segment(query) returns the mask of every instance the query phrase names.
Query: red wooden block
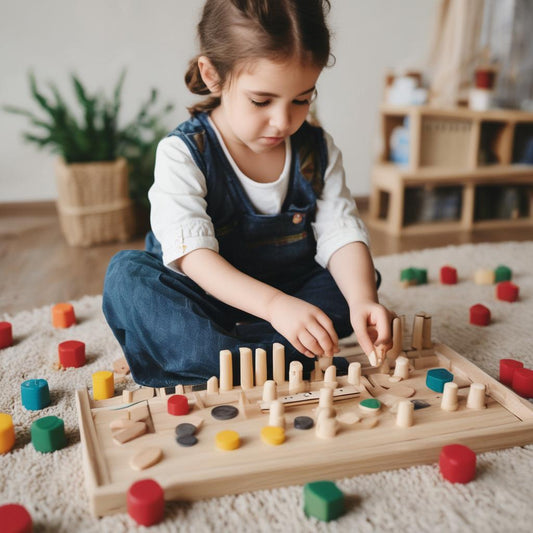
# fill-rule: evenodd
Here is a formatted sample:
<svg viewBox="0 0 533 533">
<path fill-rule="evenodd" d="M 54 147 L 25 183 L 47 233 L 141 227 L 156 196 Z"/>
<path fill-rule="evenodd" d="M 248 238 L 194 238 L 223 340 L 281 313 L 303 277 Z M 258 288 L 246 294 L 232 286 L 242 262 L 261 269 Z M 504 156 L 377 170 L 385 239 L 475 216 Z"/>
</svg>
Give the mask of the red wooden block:
<svg viewBox="0 0 533 533">
<path fill-rule="evenodd" d="M 507 386 L 511 387 L 514 371 L 520 368 L 523 368 L 523 363 L 519 361 L 512 359 L 501 359 L 499 365 L 499 378 L 500 382 Z"/>
<path fill-rule="evenodd" d="M 12 327 L 11 323 L 7 322 L 0 322 L 0 349 L 5 348 L 11 346 L 13 342 Z"/>
<path fill-rule="evenodd" d="M 158 523 L 164 518 L 164 493 L 161 487 L 155 480 L 149 479 L 144 479 L 135 482 L 131 485 L 127 493 L 127 505 L 128 513 L 139 525 L 150 526 Z"/>
<path fill-rule="evenodd" d="M 189 412 L 189 406 L 188 401 L 186 396 L 177 394 L 169 397 L 167 401 L 167 410 L 169 414 L 177 416 L 183 415 L 187 415 Z"/>
<path fill-rule="evenodd" d="M 496 297 L 497 299 L 509 302 L 514 302 L 518 300 L 519 294 L 519 287 L 510 281 L 502 281 L 496 285 Z"/>
<path fill-rule="evenodd" d="M 485 326 L 489 325 L 491 317 L 490 310 L 486 307 L 481 304 L 476 304 L 470 308 L 470 323 L 474 325 Z"/>
<path fill-rule="evenodd" d="M 458 279 L 457 271 L 453 266 L 446 265 L 441 268 L 440 273 L 440 280 L 442 284 L 456 284 Z"/>
<path fill-rule="evenodd" d="M 31 533 L 33 530 L 33 525 L 31 516 L 24 506 L 17 504 L 8 504 L 0 506 L 0 530 L 5 532 L 20 533 Z"/>
<path fill-rule="evenodd" d="M 528 398 L 533 398 L 533 370 L 525 368 L 517 368 L 513 374 L 512 383 L 512 389 L 518 394 L 523 397 Z"/>
<path fill-rule="evenodd" d="M 458 444 L 451 444 L 443 447 L 440 454 L 439 461 L 440 472 L 445 479 L 453 483 L 467 483 L 475 478 L 476 466 L 476 455 L 471 449 L 466 446 Z"/>
<path fill-rule="evenodd" d="M 69 341 L 65 341 L 59 344 L 58 347 L 59 361 L 62 367 L 66 368 L 71 367 L 77 368 L 83 366 L 86 361 L 85 345 L 82 341 L 71 340 Z"/>
</svg>

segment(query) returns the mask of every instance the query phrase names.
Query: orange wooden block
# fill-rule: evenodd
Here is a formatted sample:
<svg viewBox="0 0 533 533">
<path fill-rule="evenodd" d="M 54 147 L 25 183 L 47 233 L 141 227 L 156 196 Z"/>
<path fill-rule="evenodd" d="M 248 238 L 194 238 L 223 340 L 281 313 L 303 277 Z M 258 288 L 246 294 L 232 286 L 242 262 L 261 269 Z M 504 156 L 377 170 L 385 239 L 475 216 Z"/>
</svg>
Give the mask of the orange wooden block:
<svg viewBox="0 0 533 533">
<path fill-rule="evenodd" d="M 52 309 L 52 321 L 53 327 L 58 328 L 67 328 L 75 324 L 76 324 L 76 319 L 73 306 L 69 303 L 59 303 L 54 305 Z"/>
</svg>

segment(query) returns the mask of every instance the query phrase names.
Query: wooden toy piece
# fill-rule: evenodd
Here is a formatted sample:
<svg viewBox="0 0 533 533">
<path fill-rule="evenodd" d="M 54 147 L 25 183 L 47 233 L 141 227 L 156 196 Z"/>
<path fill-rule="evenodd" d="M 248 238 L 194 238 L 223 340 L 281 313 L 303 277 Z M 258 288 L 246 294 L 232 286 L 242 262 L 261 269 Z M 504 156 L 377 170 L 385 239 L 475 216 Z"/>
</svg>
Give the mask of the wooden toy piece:
<svg viewBox="0 0 533 533">
<path fill-rule="evenodd" d="M 431 339 L 432 333 L 432 320 L 431 316 L 424 312 L 423 330 L 422 337 L 422 349 L 431 349 L 433 346 L 432 337 Z"/>
<path fill-rule="evenodd" d="M 412 342 L 411 344 L 413 349 L 419 350 L 423 350 L 423 338 L 425 313 L 417 313 L 414 318 L 412 336 Z"/>
<path fill-rule="evenodd" d="M 275 446 L 282 445 L 285 441 L 285 431 L 283 427 L 275 426 L 266 426 L 261 429 L 261 440 L 267 444 Z"/>
<path fill-rule="evenodd" d="M 443 447 L 439 457 L 439 469 L 444 479 L 453 483 L 467 483 L 474 479 L 476 470 L 476 455 L 469 447 L 459 444 L 452 444 Z"/>
<path fill-rule="evenodd" d="M 114 397 L 114 377 L 112 372 L 108 371 L 99 371 L 92 374 L 93 396 L 94 400 L 102 400 Z"/>
<path fill-rule="evenodd" d="M 441 401 L 441 409 L 448 411 L 453 411 L 457 410 L 458 406 L 458 386 L 456 382 L 451 381 L 445 383 L 443 389 L 443 395 Z"/>
<path fill-rule="evenodd" d="M 374 350 L 368 355 L 368 359 L 371 366 L 374 367 L 380 366 L 383 362 L 385 356 L 385 352 L 383 347 L 381 346 L 376 346 Z"/>
<path fill-rule="evenodd" d="M 447 285 L 456 284 L 458 280 L 457 270 L 453 266 L 446 265 L 440 268 L 440 282 Z"/>
<path fill-rule="evenodd" d="M 121 357 L 113 362 L 113 371 L 117 374 L 125 376 L 126 375 L 130 373 L 130 370 L 129 365 L 125 357 Z"/>
<path fill-rule="evenodd" d="M 361 411 L 371 414 L 375 414 L 380 411 L 381 406 L 381 402 L 374 398 L 368 398 L 363 400 L 359 403 L 359 407 Z"/>
<path fill-rule="evenodd" d="M 179 384 L 175 386 L 175 394 L 184 395 L 185 393 L 184 386 L 181 384 Z"/>
<path fill-rule="evenodd" d="M 496 285 L 496 299 L 509 302 L 516 302 L 519 298 L 519 287 L 510 281 L 502 281 Z"/>
<path fill-rule="evenodd" d="M 491 316 L 490 310 L 485 306 L 481 304 L 476 304 L 470 307 L 470 324 L 481 326 L 487 326 L 490 324 Z"/>
<path fill-rule="evenodd" d="M 207 385 L 207 393 L 212 394 L 218 394 L 219 390 L 218 379 L 216 376 L 212 376 L 207 382 L 206 387 Z"/>
<path fill-rule="evenodd" d="M 357 362 L 351 362 L 348 367 L 348 375 L 347 379 L 349 384 L 355 386 L 359 386 L 361 377 L 361 363 Z"/>
<path fill-rule="evenodd" d="M 146 400 L 153 398 L 155 393 L 155 389 L 150 387 L 143 387 L 145 386 L 134 389 L 127 389 L 123 390 L 122 395 L 122 403 L 131 403 Z"/>
<path fill-rule="evenodd" d="M 396 364 L 394 370 L 393 376 L 398 377 L 402 379 L 409 379 L 409 359 L 404 356 L 399 356 L 396 360 Z"/>
<path fill-rule="evenodd" d="M 15 433 L 13 421 L 11 415 L 4 413 L 0 413 L 0 454 L 3 454 L 9 452 L 15 444 Z"/>
<path fill-rule="evenodd" d="M 2 349 L 11 346 L 13 343 L 12 324 L 8 322 L 4 321 L 0 323 L 0 349 Z"/>
<path fill-rule="evenodd" d="M 187 397 L 184 395 L 176 394 L 169 397 L 167 401 L 167 412 L 172 415 L 177 416 L 181 416 L 189 414 L 189 405 Z"/>
<path fill-rule="evenodd" d="M 533 370 L 525 368 L 519 368 L 514 371 L 511 385 L 514 392 L 525 398 L 533 398 Z"/>
<path fill-rule="evenodd" d="M 113 433 L 131 426 L 136 422 L 128 418 L 120 418 L 118 419 L 114 419 L 109 423 L 109 427 Z"/>
<path fill-rule="evenodd" d="M 337 369 L 334 365 L 330 365 L 326 370 L 324 374 L 324 382 L 323 386 L 329 388 L 333 389 L 337 388 L 338 383 L 336 377 L 336 373 Z"/>
<path fill-rule="evenodd" d="M 269 426 L 285 428 L 285 420 L 284 407 L 283 403 L 278 400 L 273 400 L 270 405 L 269 418 Z"/>
<path fill-rule="evenodd" d="M 400 275 L 400 282 L 403 287 L 406 288 L 413 285 L 416 285 L 416 276 L 415 269 L 413 268 L 405 268 L 407 269 L 402 269 Z"/>
<path fill-rule="evenodd" d="M 285 349 L 283 345 L 279 343 L 274 343 L 273 346 L 272 362 L 273 368 L 273 379 L 277 385 L 283 384 L 285 381 Z"/>
<path fill-rule="evenodd" d="M 28 410 L 40 410 L 50 405 L 51 400 L 48 382 L 43 379 L 32 379 L 24 381 L 21 385 L 21 399 L 23 407 Z"/>
<path fill-rule="evenodd" d="M 134 470 L 140 471 L 148 468 L 156 464 L 162 460 L 163 454 L 161 448 L 157 447 L 149 447 L 141 450 L 131 457 L 129 463 L 130 467 Z"/>
<path fill-rule="evenodd" d="M 444 368 L 429 369 L 426 374 L 426 385 L 429 389 L 439 393 L 443 392 L 445 383 L 453 381 L 454 375 Z"/>
<path fill-rule="evenodd" d="M 474 283 L 480 285 L 490 285 L 494 284 L 495 280 L 495 275 L 494 271 L 490 269 L 483 268 L 475 271 L 474 276 Z"/>
<path fill-rule="evenodd" d="M 24 506 L 12 503 L 10 504 L 0 505 L 0 523 L 3 531 L 7 533 L 32 533 L 33 529 L 33 524 L 31 516 Z"/>
<path fill-rule="evenodd" d="M 58 303 L 52 307 L 52 324 L 54 328 L 68 328 L 76 324 L 76 319 L 74 309 L 71 303 Z"/>
<path fill-rule="evenodd" d="M 233 375 L 232 354 L 230 350 L 221 350 L 219 356 L 219 365 L 220 370 L 219 377 L 219 387 L 220 391 L 227 391 L 232 390 L 233 386 Z"/>
<path fill-rule="evenodd" d="M 398 402 L 397 407 L 396 425 L 404 428 L 409 427 L 413 425 L 414 417 L 414 405 L 411 401 L 406 399 Z"/>
<path fill-rule="evenodd" d="M 240 358 L 240 384 L 242 390 L 248 390 L 254 387 L 253 378 L 254 378 L 252 356 L 252 351 L 250 348 L 242 347 L 239 348 Z"/>
<path fill-rule="evenodd" d="M 337 421 L 334 413 L 333 415 L 325 409 L 323 409 L 318 412 L 317 417 L 315 429 L 315 433 L 318 438 L 325 439 L 330 439 L 335 437 L 337 433 Z"/>
<path fill-rule="evenodd" d="M 267 355 L 266 350 L 258 347 L 255 351 L 255 382 L 256 386 L 260 387 L 264 385 L 267 380 Z"/>
<path fill-rule="evenodd" d="M 318 407 L 316 411 L 317 416 L 320 410 L 326 410 L 332 417 L 335 412 L 332 412 L 333 408 L 333 403 L 334 389 L 330 387 L 322 387 L 319 392 L 319 402 Z"/>
<path fill-rule="evenodd" d="M 511 387 L 514 373 L 517 369 L 524 367 L 524 364 L 520 361 L 512 359 L 501 359 L 499 363 L 499 381 L 505 385 Z"/>
<path fill-rule="evenodd" d="M 484 384 L 480 383 L 471 383 L 469 390 L 466 404 L 467 408 L 476 409 L 486 409 L 485 394 L 486 388 Z"/>
<path fill-rule="evenodd" d="M 269 403 L 277 399 L 277 386 L 275 381 L 271 380 L 267 380 L 263 386 L 263 390 L 262 401 Z"/>
<path fill-rule="evenodd" d="M 44 453 L 52 452 L 60 449 L 67 445 L 63 420 L 55 416 L 47 416 L 34 421 L 31 426 L 31 440 L 34 447 L 37 451 Z"/>
<path fill-rule="evenodd" d="M 323 372 L 321 368 L 320 369 L 320 364 L 319 360 L 315 360 L 314 366 L 315 366 L 314 370 L 311 373 L 311 381 L 314 382 L 323 381 Z"/>
<path fill-rule="evenodd" d="M 86 361 L 85 344 L 84 342 L 73 340 L 61 342 L 58 346 L 58 356 L 60 365 L 64 368 L 72 367 L 77 368 L 83 366 Z"/>
<path fill-rule="evenodd" d="M 504 265 L 500 265 L 494 270 L 495 278 L 495 283 L 499 283 L 503 281 L 511 281 L 512 277 L 512 271 L 508 266 Z"/>
<path fill-rule="evenodd" d="M 150 413 L 147 404 L 138 404 L 129 409 L 130 420 L 135 421 L 133 422 L 140 421 L 145 421 L 150 417 Z"/>
<path fill-rule="evenodd" d="M 289 366 L 289 394 L 295 394 L 303 392 L 306 390 L 306 386 L 303 380 L 303 366 L 301 362 L 297 361 L 292 361 Z"/>
<path fill-rule="evenodd" d="M 399 356 L 402 351 L 403 343 L 403 332 L 401 318 L 399 317 L 395 317 L 392 322 L 392 334 L 393 344 L 392 348 L 388 351 L 386 355 L 390 365 Z"/>
<path fill-rule="evenodd" d="M 234 418 L 238 416 L 239 412 L 238 408 L 233 405 L 227 404 L 217 405 L 211 409 L 211 415 L 214 419 L 222 421 L 229 420 Z"/>
<path fill-rule="evenodd" d="M 318 363 L 320 368 L 324 373 L 333 363 L 333 357 L 329 357 L 321 356 L 323 357 L 318 357 Z"/>
<path fill-rule="evenodd" d="M 135 482 L 129 487 L 127 494 L 127 508 L 129 516 L 138 524 L 144 526 L 150 526 L 161 522 L 164 516 L 164 511 L 165 503 L 163 490 L 157 481 L 150 479 L 143 479 Z"/>
<path fill-rule="evenodd" d="M 336 418 L 338 422 L 345 425 L 350 426 L 354 425 L 360 421 L 362 419 L 354 412 L 343 412 L 345 413 L 337 414 Z"/>
<path fill-rule="evenodd" d="M 306 516 L 316 518 L 322 521 L 328 522 L 336 519 L 344 513 L 344 495 L 336 485 L 330 481 L 318 481 L 309 483 L 304 486 L 304 511 Z"/>
<path fill-rule="evenodd" d="M 231 451 L 240 448 L 240 437 L 238 433 L 232 430 L 224 430 L 217 433 L 215 437 L 215 443 L 217 448 L 223 450 L 227 451 Z"/>
<path fill-rule="evenodd" d="M 136 421 L 129 425 L 125 428 L 114 433 L 113 437 L 113 441 L 117 444 L 122 445 L 143 435 L 147 432 L 147 426 L 145 422 L 140 421 Z"/>
</svg>

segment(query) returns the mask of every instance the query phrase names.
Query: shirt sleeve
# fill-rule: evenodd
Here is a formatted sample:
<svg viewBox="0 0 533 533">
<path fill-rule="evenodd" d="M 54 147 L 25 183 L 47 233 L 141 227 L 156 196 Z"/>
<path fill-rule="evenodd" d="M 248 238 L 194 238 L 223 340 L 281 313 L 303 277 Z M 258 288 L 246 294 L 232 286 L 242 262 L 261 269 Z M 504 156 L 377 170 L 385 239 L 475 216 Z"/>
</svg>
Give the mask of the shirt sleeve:
<svg viewBox="0 0 533 533">
<path fill-rule="evenodd" d="M 369 238 L 367 230 L 359 215 L 357 207 L 349 189 L 346 184 L 341 152 L 334 143 L 332 138 L 328 133 L 324 132 L 328 153 L 328 164 L 325 174 L 323 191 L 317 202 L 317 211 L 315 220 L 312 225 L 317 244 L 317 251 L 315 259 L 320 265 L 326 268 L 331 257 L 338 249 L 352 242 L 362 242 L 369 246 Z"/>
<path fill-rule="evenodd" d="M 162 139 L 157 147 L 154 177 L 154 182 L 148 193 L 151 206 L 151 227 L 162 248 L 163 262 L 170 269 L 180 272 L 175 263 L 178 259 L 196 249 L 207 248 L 218 252 L 218 246 L 212 222 L 206 211 L 207 204 L 206 200 L 207 188 L 205 177 L 194 161 L 187 146 L 179 137 L 173 136 Z"/>
</svg>

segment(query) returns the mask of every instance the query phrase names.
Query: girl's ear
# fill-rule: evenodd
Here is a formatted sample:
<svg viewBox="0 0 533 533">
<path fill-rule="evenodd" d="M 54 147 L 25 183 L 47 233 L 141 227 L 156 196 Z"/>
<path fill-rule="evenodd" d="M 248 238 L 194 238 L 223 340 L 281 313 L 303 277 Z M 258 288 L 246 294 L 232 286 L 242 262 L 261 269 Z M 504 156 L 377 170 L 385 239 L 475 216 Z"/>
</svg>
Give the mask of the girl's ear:
<svg viewBox="0 0 533 533">
<path fill-rule="evenodd" d="M 219 83 L 220 79 L 217 72 L 215 68 L 209 59 L 205 56 L 200 56 L 198 59 L 198 66 L 200 74 L 206 86 L 214 96 L 220 96 L 221 91 Z"/>
</svg>

